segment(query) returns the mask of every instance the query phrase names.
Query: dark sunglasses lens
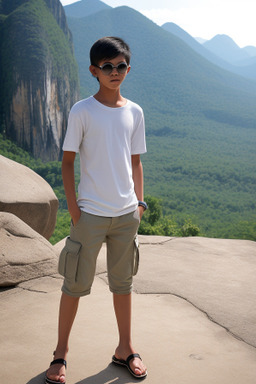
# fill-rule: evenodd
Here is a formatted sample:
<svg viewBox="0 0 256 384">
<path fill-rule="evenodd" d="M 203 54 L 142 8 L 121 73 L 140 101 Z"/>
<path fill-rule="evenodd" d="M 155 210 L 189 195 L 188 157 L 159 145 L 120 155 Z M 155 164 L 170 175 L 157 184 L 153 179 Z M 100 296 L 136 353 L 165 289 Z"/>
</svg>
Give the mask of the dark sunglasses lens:
<svg viewBox="0 0 256 384">
<path fill-rule="evenodd" d="M 118 72 L 122 74 L 126 72 L 127 68 L 127 64 L 125 63 L 120 63 L 117 67 Z"/>
<path fill-rule="evenodd" d="M 110 75 L 113 70 L 113 68 L 117 68 L 117 71 L 121 74 L 125 73 L 128 67 L 126 63 L 121 63 L 115 67 L 110 63 L 105 63 L 101 68 L 103 74 L 106 75 Z"/>
<path fill-rule="evenodd" d="M 112 72 L 113 68 L 114 67 L 110 64 L 104 64 L 102 67 L 102 72 L 104 75 L 108 75 Z"/>
</svg>

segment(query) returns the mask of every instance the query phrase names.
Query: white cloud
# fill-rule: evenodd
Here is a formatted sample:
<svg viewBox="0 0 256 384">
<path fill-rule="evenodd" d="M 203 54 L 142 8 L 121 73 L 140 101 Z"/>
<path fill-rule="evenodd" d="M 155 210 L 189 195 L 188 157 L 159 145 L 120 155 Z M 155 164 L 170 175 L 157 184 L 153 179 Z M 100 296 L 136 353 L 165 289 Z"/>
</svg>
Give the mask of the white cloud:
<svg viewBox="0 0 256 384">
<path fill-rule="evenodd" d="M 149 9 L 140 10 L 140 12 L 158 24 L 161 25 L 167 22 L 174 22 L 191 35 L 195 37 L 201 37 L 209 39 L 218 34 L 228 34 L 239 46 L 252 45 L 256 46 L 256 25 L 255 21 L 256 7 L 256 2 L 252 4 L 250 9 L 245 6 L 241 7 L 241 2 L 234 2 L 231 7 L 229 2 L 224 2 L 223 0 L 221 8 L 216 2 L 216 6 L 206 6 L 206 5 L 198 7 L 194 6 L 190 8 L 183 8 L 172 10 L 168 8 L 160 9 Z"/>
</svg>

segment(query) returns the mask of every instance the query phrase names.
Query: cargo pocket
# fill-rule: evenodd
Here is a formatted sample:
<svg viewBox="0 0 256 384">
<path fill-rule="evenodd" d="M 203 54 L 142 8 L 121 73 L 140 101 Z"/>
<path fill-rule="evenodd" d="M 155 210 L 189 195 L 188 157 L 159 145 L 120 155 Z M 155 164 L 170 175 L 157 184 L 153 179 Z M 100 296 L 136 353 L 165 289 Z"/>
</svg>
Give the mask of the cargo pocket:
<svg viewBox="0 0 256 384">
<path fill-rule="evenodd" d="M 138 235 L 136 235 L 134 241 L 134 259 L 133 272 L 133 276 L 135 276 L 137 274 L 139 266 L 139 246 Z"/>
<path fill-rule="evenodd" d="M 76 282 L 77 278 L 77 274 L 79 259 L 79 253 L 82 245 L 79 243 L 72 240 L 71 240 L 69 236 L 66 240 L 66 241 L 65 245 L 60 254 L 58 268 L 59 274 L 65 277 L 68 281 L 72 283 Z"/>
</svg>

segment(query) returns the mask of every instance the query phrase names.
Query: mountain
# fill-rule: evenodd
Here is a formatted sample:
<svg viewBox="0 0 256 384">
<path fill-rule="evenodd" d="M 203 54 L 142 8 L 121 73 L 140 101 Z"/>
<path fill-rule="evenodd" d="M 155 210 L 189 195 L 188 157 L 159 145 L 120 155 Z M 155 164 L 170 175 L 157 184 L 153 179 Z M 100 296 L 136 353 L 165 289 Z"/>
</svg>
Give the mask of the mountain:
<svg viewBox="0 0 256 384">
<path fill-rule="evenodd" d="M 198 42 L 198 41 L 177 25 L 176 24 L 171 22 L 168 22 L 164 24 L 163 23 L 162 28 L 169 32 L 178 37 L 191 47 L 194 51 L 198 53 L 206 59 L 222 68 L 229 70 L 231 70 L 231 65 L 224 60 L 223 60 L 218 56 L 203 46 L 203 44 Z"/>
<path fill-rule="evenodd" d="M 2 0 L 0 4 L 0 102 L 0 131 L 23 148 L 29 151 L 36 157 L 47 160 L 55 160 L 61 157 L 61 147 L 66 128 L 68 115 L 70 108 L 78 98 L 79 90 L 78 71 L 73 52 L 73 46 L 71 34 L 69 30 L 63 8 L 59 0 Z"/>
<path fill-rule="evenodd" d="M 239 93 L 247 93 L 248 101 L 246 105 L 253 105 L 252 101 L 255 97 L 256 84 L 224 71 L 208 62 L 200 56 L 186 44 L 175 36 L 167 32 L 136 11 L 128 7 L 118 7 L 108 10 L 101 11 L 91 16 L 79 19 L 68 17 L 68 23 L 73 35 L 75 52 L 79 67 L 81 87 L 85 89 L 84 94 L 88 94 L 96 90 L 97 84 L 89 74 L 88 68 L 89 64 L 89 50 L 94 41 L 104 35 L 118 35 L 125 38 L 131 46 L 132 54 L 132 70 L 130 78 L 124 85 L 133 98 L 140 98 L 144 104 L 154 106 L 156 101 L 151 95 L 161 95 L 162 110 L 177 109 L 188 114 L 197 111 L 204 115 L 205 108 L 211 107 L 223 109 L 223 103 L 230 103 L 227 94 L 233 98 L 237 91 L 237 109 L 242 101 Z"/>
<path fill-rule="evenodd" d="M 201 43 L 190 35 L 176 24 L 169 22 L 162 25 L 162 28 L 183 40 L 187 44 L 194 50 L 206 59 L 224 69 L 236 74 L 252 79 L 256 80 L 256 57 L 252 55 L 256 51 L 256 47 L 246 47 L 242 49 L 237 46 L 231 38 L 231 47 L 233 46 L 235 52 L 240 52 L 239 56 L 236 54 L 235 58 L 236 65 L 232 64 L 232 62 L 226 61 L 222 54 L 219 54 L 220 50 L 226 52 L 226 47 L 221 45 L 222 48 L 217 50 L 209 49 L 206 44 L 206 40 L 202 43 Z M 243 58 L 243 61 L 237 61 L 238 57 Z M 230 37 L 226 40 L 229 41 Z"/>
<path fill-rule="evenodd" d="M 242 49 L 247 52 L 249 55 L 250 56 L 256 58 L 256 47 L 252 46 L 247 46 Z"/>
<path fill-rule="evenodd" d="M 64 7 L 65 12 L 67 17 L 75 17 L 79 18 L 91 15 L 92 14 L 104 9 L 110 9 L 111 7 L 99 0 L 82 0 L 71 4 Z"/>
<path fill-rule="evenodd" d="M 194 37 L 195 40 L 201 44 L 202 44 L 208 40 L 200 37 Z M 167 22 L 166 24 L 168 24 Z"/>
<path fill-rule="evenodd" d="M 103 10 L 83 18 L 68 18 L 68 23 L 73 35 L 75 52 L 78 63 L 82 97 L 97 93 L 98 83 L 89 73 L 89 48 L 99 37 L 113 35 L 121 36 L 129 43 L 132 52 L 131 69 L 122 87 L 123 94 L 141 105 L 145 113 L 148 152 L 143 158 L 145 177 L 145 192 L 162 199 L 164 213 L 174 215 L 181 223 L 189 215 L 208 236 L 228 237 L 243 222 L 256 223 L 255 193 L 256 133 L 256 83 L 226 71 L 206 60 L 186 43 L 176 36 L 160 27 L 138 12 L 128 7 L 118 7 L 111 9 Z"/>
<path fill-rule="evenodd" d="M 247 52 L 239 47 L 229 36 L 225 35 L 221 35 L 219 34 L 214 37 L 210 40 L 204 43 L 203 46 L 213 53 L 220 57 L 224 60 L 232 64 L 234 64 L 238 63 L 238 62 L 249 58 L 250 56 Z"/>
</svg>

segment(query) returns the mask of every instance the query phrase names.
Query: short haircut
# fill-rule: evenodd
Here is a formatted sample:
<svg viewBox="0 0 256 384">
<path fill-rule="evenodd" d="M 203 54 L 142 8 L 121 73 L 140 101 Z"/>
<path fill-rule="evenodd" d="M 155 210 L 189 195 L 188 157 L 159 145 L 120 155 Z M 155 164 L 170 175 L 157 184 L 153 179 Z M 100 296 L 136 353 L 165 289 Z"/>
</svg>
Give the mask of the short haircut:
<svg viewBox="0 0 256 384">
<path fill-rule="evenodd" d="M 123 55 L 128 65 L 130 64 L 131 53 L 130 49 L 128 45 L 125 41 L 118 37 L 103 37 L 95 42 L 91 48 L 90 53 L 90 57 L 91 65 L 98 65 L 100 61 L 107 59 L 113 59 L 119 55 Z"/>
</svg>

